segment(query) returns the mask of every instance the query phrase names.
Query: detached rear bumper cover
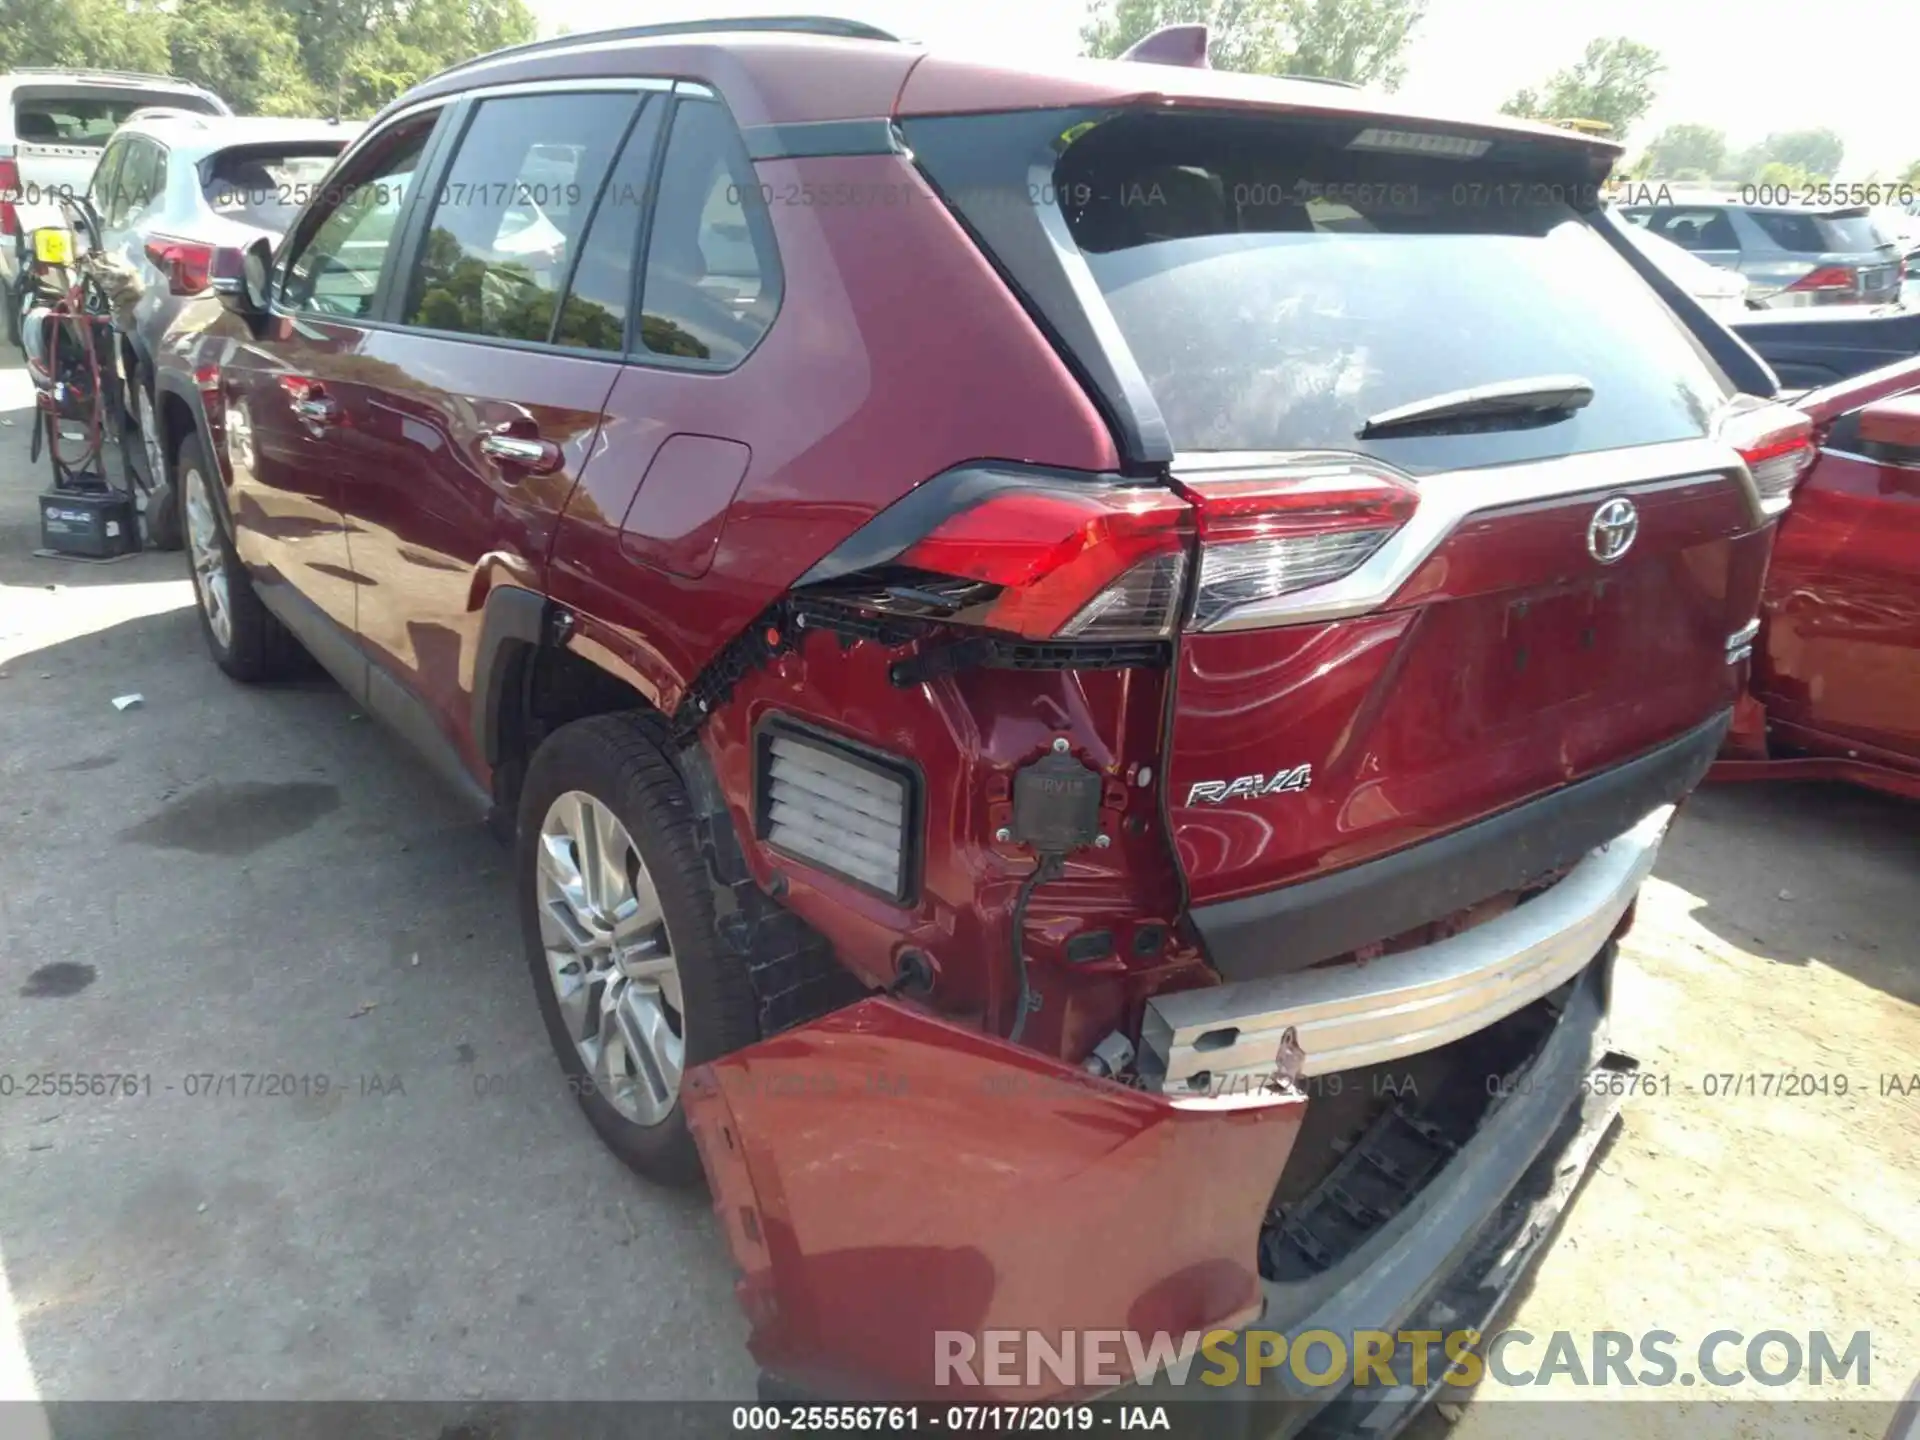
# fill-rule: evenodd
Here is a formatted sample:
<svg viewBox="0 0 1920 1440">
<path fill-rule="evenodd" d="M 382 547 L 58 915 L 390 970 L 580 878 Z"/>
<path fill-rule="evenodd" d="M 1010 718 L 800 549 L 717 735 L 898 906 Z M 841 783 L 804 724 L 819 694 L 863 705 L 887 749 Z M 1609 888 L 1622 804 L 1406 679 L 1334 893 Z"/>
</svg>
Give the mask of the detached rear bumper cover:
<svg viewBox="0 0 1920 1440">
<path fill-rule="evenodd" d="M 1580 1084 L 1601 1047 L 1611 946 L 1561 993 L 1562 1016 L 1543 1050 L 1456 1157 L 1363 1248 L 1313 1280 L 1284 1285 L 1261 1279 L 1256 1258 L 1259 1230 L 1308 1103 L 1296 1095 L 1186 1099 L 1131 1090 L 884 999 L 872 999 L 689 1072 L 684 1096 L 724 1229 L 743 1276 L 737 1289 L 751 1325 L 750 1350 L 783 1392 L 846 1399 L 1026 1400 L 1076 1398 L 1043 1366 L 1033 1387 L 938 1385 L 939 1332 L 971 1337 L 984 1353 L 987 1332 L 1133 1331 L 1140 1337 L 1235 1327 L 1393 1329 L 1446 1294 L 1457 1314 L 1474 1315 L 1524 1272 L 1606 1125 L 1568 1118 L 1595 1103 Z M 1221 1411 L 1224 1436 L 1275 1400 L 1283 1410 L 1256 1428 L 1302 1423 L 1334 1396 L 1188 1386 L 1156 1398 L 1261 1401 Z M 1555 1181 L 1549 1203 L 1529 1199 L 1529 1173 Z"/>
<path fill-rule="evenodd" d="M 737 1291 L 753 1328 L 749 1347 L 763 1368 L 791 1384 L 837 1398 L 954 1398 L 962 1391 L 935 1387 L 939 1332 L 1127 1330 L 1185 1332 L 1250 1324 L 1265 1304 L 1256 1258 L 1258 1230 L 1308 1102 L 1297 1093 L 1197 1100 L 1143 1093 L 886 999 L 870 999 L 689 1072 L 682 1095 L 741 1278 Z M 965 1398 L 1048 1398 L 1060 1385 L 1043 1370 L 1041 1386 L 1006 1393 L 968 1389 Z"/>
<path fill-rule="evenodd" d="M 1433 1049 L 1479 1030 L 1553 990 L 1586 966 L 1612 935 L 1652 868 L 1674 808 L 1668 804 L 1643 817 L 1631 830 L 1593 851 L 1548 891 L 1492 920 L 1446 940 L 1372 960 L 1162 996 L 1148 1002 L 1142 1032 L 1143 1069 L 1158 1071 L 1168 1092 L 1249 1090 L 1270 1081 L 1282 1036 L 1291 1027 L 1304 1054 L 1303 1074 L 1320 1075 L 1381 1063 Z"/>
</svg>

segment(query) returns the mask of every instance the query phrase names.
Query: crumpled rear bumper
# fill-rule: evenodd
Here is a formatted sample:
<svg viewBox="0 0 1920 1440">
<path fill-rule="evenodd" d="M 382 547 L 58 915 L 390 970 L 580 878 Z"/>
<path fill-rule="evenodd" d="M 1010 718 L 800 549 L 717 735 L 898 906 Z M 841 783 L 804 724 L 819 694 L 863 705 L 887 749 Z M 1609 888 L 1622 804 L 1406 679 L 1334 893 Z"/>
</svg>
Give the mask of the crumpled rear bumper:
<svg viewBox="0 0 1920 1440">
<path fill-rule="evenodd" d="M 1261 1279 L 1256 1257 L 1259 1229 L 1308 1102 L 1296 1095 L 1177 1097 L 1122 1087 L 887 999 L 870 999 L 689 1073 L 685 1102 L 741 1279 L 754 1356 L 783 1389 L 837 1399 L 1040 1400 L 1087 1397 L 1043 1368 L 1012 1386 L 941 1386 L 935 1374 L 942 1332 L 983 1339 L 988 1332 L 1189 1331 L 1259 1327 L 1288 1333 L 1486 1326 L 1538 1253 L 1617 1111 L 1618 1099 L 1586 1079 L 1602 1057 L 1612 945 L 1555 996 L 1562 1015 L 1536 1059 L 1417 1198 L 1332 1271 L 1286 1285 Z M 1290 1374 L 1269 1370 L 1258 1388 L 1199 1385 L 1197 1369 L 1180 1388 L 1144 1376 L 1128 1395 L 1218 1405 L 1219 1434 L 1338 1433 L 1364 1415 L 1367 1434 L 1409 1418 L 1425 1394 L 1293 1389 Z"/>
<path fill-rule="evenodd" d="M 979 1337 L 992 1330 L 1060 1332 L 1122 1328 L 1148 1333 L 1233 1328 L 1250 1322 L 1264 1306 L 1256 1254 L 1257 1232 L 1307 1103 L 1299 1094 L 1179 1098 L 1134 1090 L 886 999 L 873 998 L 689 1072 L 683 1095 L 719 1213 L 742 1276 L 737 1289 L 752 1326 L 750 1347 L 763 1368 L 789 1383 L 845 1398 L 955 1398 L 936 1384 L 936 1347 L 943 1332 Z M 971 1390 L 969 1399 L 1042 1399 L 1072 1393 L 1044 1374 L 1039 1385 Z"/>
</svg>

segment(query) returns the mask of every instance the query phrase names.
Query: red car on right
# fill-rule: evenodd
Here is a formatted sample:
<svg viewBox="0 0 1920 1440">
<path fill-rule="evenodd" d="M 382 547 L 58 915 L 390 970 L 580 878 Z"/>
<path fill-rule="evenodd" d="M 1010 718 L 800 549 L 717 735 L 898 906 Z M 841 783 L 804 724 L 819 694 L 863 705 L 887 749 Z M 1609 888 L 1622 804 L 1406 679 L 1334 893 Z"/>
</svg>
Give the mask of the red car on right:
<svg viewBox="0 0 1920 1440">
<path fill-rule="evenodd" d="M 1710 779 L 1840 779 L 1920 800 L 1920 355 L 1805 394 L 1794 404 L 1814 421 L 1818 454 L 1779 529 L 1754 644 L 1749 694 L 1739 703 L 1730 735 Z"/>
</svg>

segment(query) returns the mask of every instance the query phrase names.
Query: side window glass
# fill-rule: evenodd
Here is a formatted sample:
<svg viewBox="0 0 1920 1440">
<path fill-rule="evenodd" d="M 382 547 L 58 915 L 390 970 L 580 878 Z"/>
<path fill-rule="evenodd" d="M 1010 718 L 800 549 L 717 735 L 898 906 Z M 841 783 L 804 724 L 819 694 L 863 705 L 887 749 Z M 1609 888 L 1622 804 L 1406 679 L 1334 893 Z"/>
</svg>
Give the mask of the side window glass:
<svg viewBox="0 0 1920 1440">
<path fill-rule="evenodd" d="M 682 100 L 676 107 L 662 172 L 643 280 L 641 346 L 650 353 L 730 367 L 745 357 L 772 323 L 780 299 L 780 275 L 770 222 L 747 151 L 724 108 L 715 102 Z"/>
<path fill-rule="evenodd" d="M 109 145 L 97 167 L 89 184 L 88 197 L 103 226 L 109 224 L 112 211 L 111 197 L 118 173 L 126 156 L 128 142 L 122 141 Z"/>
<path fill-rule="evenodd" d="M 127 226 L 137 225 L 155 210 L 165 188 L 167 152 L 157 144 L 149 142 L 143 145 L 137 157 L 130 157 L 127 169 L 128 187 L 126 210 L 122 223 Z"/>
<path fill-rule="evenodd" d="M 648 96 L 596 201 L 554 329 L 553 342 L 561 346 L 618 353 L 624 349 L 626 323 L 631 300 L 640 228 L 646 209 L 653 156 L 668 103 L 664 95 Z"/>
<path fill-rule="evenodd" d="M 119 229 L 126 226 L 148 177 L 152 161 L 153 146 L 147 139 L 136 135 L 126 141 L 123 157 L 115 173 L 105 221 L 108 228 Z"/>
<path fill-rule="evenodd" d="M 281 302 L 294 310 L 350 319 L 363 318 L 372 312 L 382 269 L 413 176 L 436 117 L 431 112 L 398 125 L 355 162 L 351 172 L 325 182 L 310 221 L 300 227 L 305 235 L 289 258 L 280 293 Z"/>
<path fill-rule="evenodd" d="M 543 342 L 549 340 L 562 284 L 614 154 L 642 97 L 633 91 L 541 93 L 486 100 L 476 109 L 436 195 L 405 310 L 405 323 L 446 331 Z"/>
</svg>

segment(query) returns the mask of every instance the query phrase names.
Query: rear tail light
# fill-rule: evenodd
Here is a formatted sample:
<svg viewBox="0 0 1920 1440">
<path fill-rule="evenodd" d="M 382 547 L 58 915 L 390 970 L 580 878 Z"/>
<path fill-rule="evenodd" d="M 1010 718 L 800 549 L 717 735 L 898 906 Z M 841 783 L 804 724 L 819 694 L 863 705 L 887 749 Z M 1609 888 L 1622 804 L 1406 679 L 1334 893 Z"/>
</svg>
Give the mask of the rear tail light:
<svg viewBox="0 0 1920 1440">
<path fill-rule="evenodd" d="M 148 259 L 167 276 L 171 293 L 178 295 L 197 295 L 210 286 L 214 247 L 209 244 L 165 236 L 155 236 L 147 242 L 145 249 Z"/>
<path fill-rule="evenodd" d="M 18 236 L 21 232 L 16 206 L 16 199 L 21 195 L 21 185 L 17 161 L 11 158 L 0 159 L 0 236 Z"/>
<path fill-rule="evenodd" d="M 1721 433 L 1739 452 L 1752 477 L 1763 513 L 1774 515 L 1788 508 L 1793 491 L 1817 457 L 1812 421 L 1800 412 L 1784 405 L 1767 404 L 1737 413 L 1729 420 Z"/>
<path fill-rule="evenodd" d="M 917 833 L 917 778 L 907 762 L 866 751 L 799 724 L 777 719 L 761 729 L 757 744 L 756 804 L 759 835 L 773 847 L 898 901 L 910 898 L 914 887 L 914 837 Z"/>
<path fill-rule="evenodd" d="M 1413 516 L 1419 497 L 1408 479 L 1359 457 L 1321 457 L 1262 470 L 1259 474 L 1190 481 L 1185 488 L 1197 508 L 1201 551 L 1199 578 L 1191 625 L 1195 630 L 1217 627 L 1239 616 L 1240 623 L 1257 623 L 1257 607 L 1286 595 L 1339 580 L 1357 570 Z"/>
<path fill-rule="evenodd" d="M 992 629 L 1029 638 L 1116 639 L 1167 635 L 1178 616 L 1190 529 L 1190 509 L 1176 494 L 1158 487 L 1062 487 L 1006 490 L 952 516 L 898 557 L 905 566 L 1000 587 L 996 595 L 970 620 Z"/>
<path fill-rule="evenodd" d="M 1786 287 L 1788 291 L 1802 292 L 1817 291 L 1822 292 L 1841 291 L 1852 292 L 1857 288 L 1858 274 L 1851 266 L 1827 266 L 1817 268 Z"/>
</svg>

